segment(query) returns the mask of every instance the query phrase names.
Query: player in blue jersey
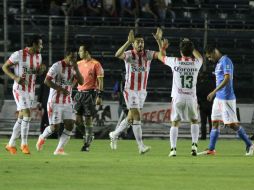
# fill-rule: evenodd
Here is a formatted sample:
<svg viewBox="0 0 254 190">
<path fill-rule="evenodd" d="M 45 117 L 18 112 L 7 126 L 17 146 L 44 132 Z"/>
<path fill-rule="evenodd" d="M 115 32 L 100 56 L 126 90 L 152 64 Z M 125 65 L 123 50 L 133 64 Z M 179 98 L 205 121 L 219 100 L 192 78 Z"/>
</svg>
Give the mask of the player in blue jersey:
<svg viewBox="0 0 254 190">
<path fill-rule="evenodd" d="M 215 96 L 215 98 L 213 103 L 211 119 L 212 117 L 212 129 L 210 135 L 210 143 L 208 148 L 209 149 L 199 154 L 206 154 L 215 155 L 215 146 L 220 132 L 219 127 L 220 122 L 223 122 L 226 127 L 229 127 L 234 130 L 238 134 L 239 138 L 245 142 L 246 146 L 246 156 L 250 156 L 253 155 L 254 148 L 253 144 L 246 134 L 245 130 L 241 127 L 237 118 L 236 109 L 236 98 L 234 93 L 233 84 L 233 74 L 234 68 L 233 64 L 231 60 L 227 55 L 223 55 L 218 49 L 213 46 L 207 46 L 205 50 L 205 54 L 209 61 L 216 63 L 215 73 L 216 79 L 216 88 L 207 96 L 207 100 L 211 102 Z"/>
</svg>

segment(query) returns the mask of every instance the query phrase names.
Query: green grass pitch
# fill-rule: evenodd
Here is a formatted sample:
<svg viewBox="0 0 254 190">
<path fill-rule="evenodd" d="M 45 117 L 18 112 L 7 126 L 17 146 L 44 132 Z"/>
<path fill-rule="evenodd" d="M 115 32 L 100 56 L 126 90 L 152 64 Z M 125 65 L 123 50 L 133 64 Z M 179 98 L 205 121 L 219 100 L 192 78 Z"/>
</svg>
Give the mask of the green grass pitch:
<svg viewBox="0 0 254 190">
<path fill-rule="evenodd" d="M 42 152 L 36 152 L 35 147 L 36 139 L 29 139 L 32 155 L 24 155 L 19 151 L 14 157 L 4 150 L 4 146 L 8 139 L 0 139 L 1 144 L 0 155 L 0 190 L 88 190 L 171 190 L 169 189 L 178 190 L 204 190 L 208 189 L 213 190 L 236 190 L 234 189 L 244 190 L 253 189 L 254 185 L 254 157 L 245 157 L 244 146 L 242 142 L 238 140 L 219 140 L 217 146 L 217 156 L 204 156 L 192 157 L 190 154 L 190 140 L 178 139 L 177 157 L 169 158 L 169 140 L 145 140 L 145 144 L 152 146 L 151 152 L 139 156 L 135 140 L 121 140 L 118 144 L 118 150 L 112 151 L 109 147 L 109 140 L 95 140 L 92 145 L 90 152 L 80 152 L 82 140 L 71 139 L 65 150 L 70 155 L 66 156 L 54 156 L 53 152 L 57 144 L 58 140 L 47 140 Z M 205 149 L 209 141 L 200 141 L 199 146 L 199 150 Z"/>
</svg>

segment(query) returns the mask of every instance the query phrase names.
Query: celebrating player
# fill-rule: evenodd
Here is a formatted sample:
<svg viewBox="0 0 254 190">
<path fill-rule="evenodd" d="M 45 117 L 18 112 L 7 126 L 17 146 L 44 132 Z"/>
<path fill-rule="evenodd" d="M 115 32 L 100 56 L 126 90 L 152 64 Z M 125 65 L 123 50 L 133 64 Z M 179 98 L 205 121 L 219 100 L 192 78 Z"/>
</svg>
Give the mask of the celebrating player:
<svg viewBox="0 0 254 190">
<path fill-rule="evenodd" d="M 21 149 L 24 154 L 30 154 L 28 143 L 28 138 L 29 126 L 31 118 L 30 108 L 33 106 L 35 95 L 35 86 L 36 76 L 43 73 L 46 69 L 46 65 L 42 64 L 41 49 L 43 48 L 41 36 L 35 35 L 31 38 L 29 46 L 24 49 L 14 52 L 6 62 L 3 66 L 3 70 L 7 76 L 14 80 L 13 89 L 13 93 L 14 97 L 17 107 L 18 114 L 18 118 L 13 128 L 13 132 L 8 144 L 6 146 L 6 150 L 12 154 L 16 154 L 17 150 L 15 141 L 21 135 Z M 14 72 L 13 74 L 9 68 L 14 67 Z"/>
<path fill-rule="evenodd" d="M 196 157 L 197 153 L 197 147 L 199 132 L 198 117 L 198 113 L 197 106 L 198 108 L 196 93 L 196 85 L 197 81 L 198 73 L 202 65 L 203 59 L 201 55 L 194 47 L 193 43 L 189 39 L 185 39 L 180 42 L 180 48 L 181 58 L 173 57 L 168 57 L 164 56 L 160 53 L 158 57 L 165 65 L 171 67 L 173 74 L 173 83 L 171 95 L 172 99 L 171 122 L 172 122 L 170 130 L 170 138 L 171 150 L 168 156 L 176 156 L 176 149 L 178 133 L 178 129 L 180 125 L 180 121 L 191 121 L 191 131 L 192 141 L 191 154 Z"/>
<path fill-rule="evenodd" d="M 116 149 L 117 145 L 117 138 L 121 131 L 122 131 L 130 125 L 132 125 L 133 132 L 138 145 L 139 153 L 143 154 L 150 150 L 150 147 L 145 145 L 142 140 L 141 117 L 141 110 L 143 107 L 147 94 L 146 90 L 148 77 L 150 69 L 151 61 L 156 58 L 157 60 L 158 52 L 148 50 L 144 50 L 144 40 L 142 36 L 138 34 L 134 36 L 133 29 L 129 33 L 127 42 L 123 46 L 119 48 L 115 55 L 118 58 L 124 60 L 125 64 L 126 71 L 124 92 L 123 92 L 126 104 L 129 111 L 127 116 L 114 131 L 109 134 L 111 141 L 111 149 Z M 162 31 L 158 27 L 156 35 L 158 40 L 159 47 L 161 48 L 161 43 Z M 132 44 L 133 48 L 134 49 L 126 51 L 126 49 Z"/>
<path fill-rule="evenodd" d="M 41 151 L 47 137 L 51 135 L 55 130 L 58 130 L 61 122 L 64 122 L 64 131 L 60 137 L 58 145 L 55 151 L 54 150 L 54 155 L 65 155 L 64 147 L 68 142 L 70 138 L 72 131 L 75 119 L 75 115 L 73 107 L 72 98 L 71 96 L 72 92 L 72 86 L 77 80 L 78 84 L 83 84 L 84 80 L 80 73 L 76 62 L 77 60 L 77 54 L 74 48 L 66 51 L 64 59 L 53 64 L 48 72 L 44 82 L 50 89 L 50 93 L 49 95 L 47 108 L 50 126 L 46 127 L 43 133 L 39 137 L 36 146 L 37 151 Z"/>
</svg>

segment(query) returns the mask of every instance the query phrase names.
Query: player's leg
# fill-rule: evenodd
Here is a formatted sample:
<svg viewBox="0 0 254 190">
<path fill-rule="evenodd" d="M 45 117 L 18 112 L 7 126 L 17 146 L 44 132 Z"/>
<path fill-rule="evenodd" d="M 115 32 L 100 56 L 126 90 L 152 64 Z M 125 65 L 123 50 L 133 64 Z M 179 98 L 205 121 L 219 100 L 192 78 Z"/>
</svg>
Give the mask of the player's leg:
<svg viewBox="0 0 254 190">
<path fill-rule="evenodd" d="M 93 117 L 95 113 L 95 109 L 96 105 L 95 104 L 96 94 L 93 92 L 89 92 L 84 94 L 84 97 L 82 101 L 84 111 L 85 119 L 85 132 L 84 145 L 82 146 L 81 151 L 89 151 L 89 148 L 94 138 L 93 133 Z"/>
<path fill-rule="evenodd" d="M 64 148 L 67 143 L 69 142 L 72 132 L 74 125 L 74 120 L 70 119 L 64 119 L 64 129 L 59 139 L 59 142 L 55 151 L 54 150 L 54 155 L 66 155 L 65 151 L 64 153 Z"/>
<path fill-rule="evenodd" d="M 47 109 L 49 122 L 49 126 L 46 127 L 43 132 L 38 138 L 36 145 L 36 147 L 37 151 L 41 151 L 45 142 L 46 139 L 55 132 L 59 130 L 61 121 L 62 121 L 62 112 L 61 108 L 57 105 L 56 104 L 48 103 L 47 105 Z"/>
<path fill-rule="evenodd" d="M 228 127 L 229 127 L 235 131 L 237 131 L 236 132 L 241 140 L 243 140 L 246 146 L 246 155 L 253 155 L 253 144 L 247 135 L 243 127 L 241 127 L 238 121 L 236 111 L 236 101 L 234 100 L 227 100 L 229 101 L 224 101 L 223 108 L 223 118 L 224 124 Z M 228 114 L 225 114 L 226 113 Z"/>
<path fill-rule="evenodd" d="M 18 118 L 14 125 L 11 137 L 7 145 L 6 146 L 6 150 L 10 152 L 12 154 L 16 154 L 17 151 L 16 146 L 16 141 L 19 137 L 21 132 L 21 125 L 23 117 L 22 118 L 22 114 L 19 110 Z"/>
<path fill-rule="evenodd" d="M 74 98 L 75 102 L 74 107 L 74 109 L 76 113 L 76 117 L 75 124 L 76 130 L 78 130 L 81 134 L 83 137 L 84 139 L 85 137 L 85 127 L 83 118 L 84 110 L 82 99 L 83 101 L 84 97 L 84 96 L 82 92 L 77 92 Z"/>
<path fill-rule="evenodd" d="M 170 118 L 171 122 L 170 133 L 170 145 L 171 147 L 169 155 L 168 155 L 169 157 L 176 156 L 176 150 L 177 144 L 178 134 L 181 118 L 182 118 L 185 106 L 185 102 L 178 100 L 173 98 L 172 100 L 171 107 L 171 113 Z"/>
<path fill-rule="evenodd" d="M 200 127 L 198 123 L 198 105 L 196 99 L 192 99 L 187 102 L 188 110 L 188 114 L 189 118 L 187 118 L 191 120 L 191 132 L 192 140 L 191 153 L 194 157 L 195 156 L 197 155 L 197 151 L 199 135 L 199 131 Z"/>
<path fill-rule="evenodd" d="M 141 117 L 141 110 L 143 107 L 147 94 L 147 92 L 146 91 L 136 92 L 138 91 L 134 91 L 131 93 L 130 102 L 130 116 L 128 113 L 128 120 L 131 121 L 132 121 L 132 128 L 136 141 L 138 145 L 139 151 L 140 154 L 144 154 L 150 150 L 152 148 L 149 146 L 144 145 L 142 138 L 142 131 L 141 124 L 142 126 Z"/>
<path fill-rule="evenodd" d="M 125 90 L 123 93 L 123 94 L 127 108 L 126 110 L 123 109 L 120 116 L 119 121 L 117 125 L 115 130 L 109 133 L 110 141 L 111 141 L 110 144 L 111 149 L 113 150 L 117 149 L 117 140 L 119 135 L 127 128 L 132 124 L 128 121 L 131 121 L 132 123 L 132 119 L 128 120 L 128 115 L 129 111 L 127 111 L 127 116 L 123 119 L 122 118 L 126 113 L 124 112 L 130 108 L 130 104 L 129 101 L 130 101 L 129 97 L 130 91 Z"/>
<path fill-rule="evenodd" d="M 30 108 L 25 108 L 27 109 L 21 109 L 23 118 L 21 124 L 21 149 L 24 154 L 30 154 L 30 151 L 28 145 L 28 136 L 30 123 L 31 119 L 30 114 Z"/>
<path fill-rule="evenodd" d="M 16 141 L 19 137 L 21 132 L 21 125 L 23 117 L 22 114 L 20 106 L 20 101 L 19 103 L 20 97 L 20 93 L 18 91 L 14 90 L 13 89 L 13 93 L 14 99 L 16 103 L 18 112 L 19 112 L 17 121 L 16 121 L 14 125 L 12 134 L 8 144 L 7 144 L 5 148 L 6 148 L 6 150 L 10 152 L 12 154 L 16 154 L 17 151 L 16 146 Z"/>
</svg>

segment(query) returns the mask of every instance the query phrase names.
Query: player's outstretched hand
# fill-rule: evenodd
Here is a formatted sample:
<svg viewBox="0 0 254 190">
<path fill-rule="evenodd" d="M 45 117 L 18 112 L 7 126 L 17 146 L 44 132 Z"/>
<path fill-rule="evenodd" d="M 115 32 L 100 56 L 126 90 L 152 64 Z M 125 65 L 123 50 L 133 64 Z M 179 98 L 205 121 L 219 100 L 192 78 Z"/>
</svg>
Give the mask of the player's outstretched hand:
<svg viewBox="0 0 254 190">
<path fill-rule="evenodd" d="M 163 39 L 162 42 L 162 48 L 167 49 L 169 47 L 169 43 L 167 39 Z"/>
<path fill-rule="evenodd" d="M 129 34 L 128 35 L 128 41 L 129 43 L 133 43 L 135 39 L 133 30 L 130 30 Z"/>
<path fill-rule="evenodd" d="M 162 39 L 163 32 L 161 28 L 158 27 L 156 33 L 157 34 L 152 33 L 153 36 L 157 41 Z"/>
</svg>

